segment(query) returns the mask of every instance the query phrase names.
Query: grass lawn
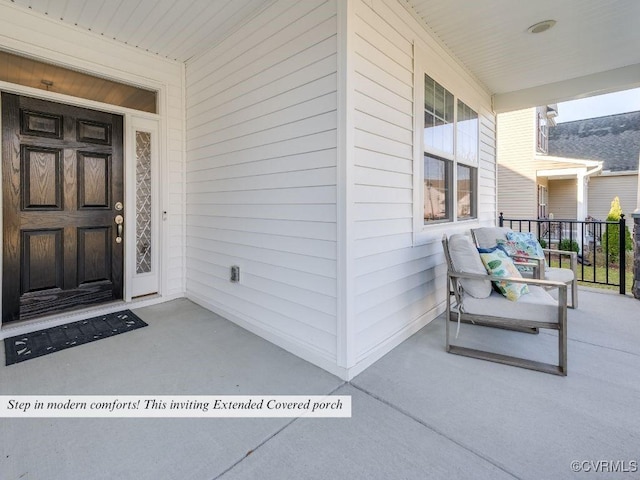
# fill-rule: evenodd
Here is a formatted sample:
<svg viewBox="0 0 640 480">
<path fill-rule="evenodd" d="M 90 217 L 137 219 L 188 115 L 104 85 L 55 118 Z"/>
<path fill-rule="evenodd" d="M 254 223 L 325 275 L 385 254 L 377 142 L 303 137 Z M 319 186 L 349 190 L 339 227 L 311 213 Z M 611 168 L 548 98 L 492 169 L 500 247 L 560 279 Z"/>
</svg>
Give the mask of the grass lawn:
<svg viewBox="0 0 640 480">
<path fill-rule="evenodd" d="M 609 267 L 608 276 L 605 266 L 583 265 L 578 262 L 577 269 L 578 283 L 585 286 L 608 289 L 618 291 L 620 283 L 620 272 L 617 265 Z M 625 276 L 626 292 L 631 292 L 633 284 L 633 260 L 627 259 L 627 266 Z M 560 266 L 556 259 L 552 259 L 551 266 L 556 267 Z M 562 261 L 562 267 L 569 268 L 569 261 Z"/>
</svg>

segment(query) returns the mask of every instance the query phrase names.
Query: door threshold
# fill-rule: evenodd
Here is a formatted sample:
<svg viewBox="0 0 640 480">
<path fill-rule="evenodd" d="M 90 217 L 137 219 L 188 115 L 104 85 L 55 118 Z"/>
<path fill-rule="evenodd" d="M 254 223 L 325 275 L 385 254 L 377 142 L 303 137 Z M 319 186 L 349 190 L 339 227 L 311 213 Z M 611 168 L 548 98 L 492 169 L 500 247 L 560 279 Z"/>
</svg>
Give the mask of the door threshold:
<svg viewBox="0 0 640 480">
<path fill-rule="evenodd" d="M 20 335 L 73 322 L 107 314 L 130 308 L 138 308 L 170 300 L 169 298 L 163 298 L 160 294 L 156 294 L 138 299 L 134 299 L 130 302 L 120 300 L 76 310 L 54 314 L 44 316 L 21 321 L 20 320 L 6 324 L 0 325 L 0 340 L 14 336 Z"/>
</svg>

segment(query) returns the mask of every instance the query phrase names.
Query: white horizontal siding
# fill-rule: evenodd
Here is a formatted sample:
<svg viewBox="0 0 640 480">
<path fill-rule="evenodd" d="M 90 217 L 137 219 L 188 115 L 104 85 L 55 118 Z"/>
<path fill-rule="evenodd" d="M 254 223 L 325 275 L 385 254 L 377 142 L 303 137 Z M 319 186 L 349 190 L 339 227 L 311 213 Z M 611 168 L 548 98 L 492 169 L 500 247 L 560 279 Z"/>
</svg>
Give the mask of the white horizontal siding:
<svg viewBox="0 0 640 480">
<path fill-rule="evenodd" d="M 573 179 L 549 180 L 548 185 L 548 213 L 553 215 L 555 219 L 577 219 L 577 181 L 574 177 Z"/>
<path fill-rule="evenodd" d="M 314 358 L 336 363 L 337 268 L 336 197 L 337 25 L 335 0 L 307 0 L 295 2 L 281 0 L 275 2 L 223 42 L 187 64 L 187 294 L 196 300 L 211 306 L 285 346 Z M 229 277 L 231 265 L 240 265 L 240 283 L 230 283 Z"/>
<path fill-rule="evenodd" d="M 637 209 L 638 175 L 607 175 L 590 177 L 588 185 L 588 214 L 597 219 L 605 220 L 610 210 L 614 197 L 618 196 L 623 213 L 626 215 L 627 223 L 632 228 L 633 222 L 630 215 Z"/>
<path fill-rule="evenodd" d="M 390 0 L 382 0 L 377 2 L 355 1 L 353 98 L 354 108 L 354 184 L 353 198 L 355 274 L 355 340 L 357 361 L 366 361 L 367 357 L 386 348 L 390 340 L 408 335 L 422 319 L 435 317 L 445 298 L 444 258 L 439 238 L 420 246 L 413 245 L 413 137 L 413 89 L 414 41 L 434 45 L 426 33 L 402 7 Z M 485 94 L 482 98 L 479 167 L 479 220 L 488 224 L 494 222 L 496 201 L 495 122 L 490 110 L 490 97 Z M 465 76 L 452 60 L 433 50 L 429 50 L 427 62 L 436 59 L 435 65 L 445 63 L 448 69 L 461 77 Z M 469 78 L 454 80 L 455 85 L 473 83 Z M 477 99 L 479 87 L 472 87 L 472 96 Z"/>
<path fill-rule="evenodd" d="M 497 118 L 497 125 L 498 197 L 498 211 L 504 213 L 505 218 L 537 218 L 537 187 L 536 170 L 541 167 L 534 162 L 536 132 L 535 128 L 536 110 L 531 108 L 518 111 L 499 114 Z"/>
</svg>

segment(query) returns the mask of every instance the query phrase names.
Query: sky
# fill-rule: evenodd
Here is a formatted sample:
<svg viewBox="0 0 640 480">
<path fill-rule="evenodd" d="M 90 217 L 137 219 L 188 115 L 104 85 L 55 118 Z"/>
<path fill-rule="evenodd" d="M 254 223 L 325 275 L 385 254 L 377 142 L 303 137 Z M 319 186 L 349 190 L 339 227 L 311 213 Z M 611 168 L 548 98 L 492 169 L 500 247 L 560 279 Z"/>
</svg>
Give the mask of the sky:
<svg viewBox="0 0 640 480">
<path fill-rule="evenodd" d="M 634 89 L 565 102 L 558 103 L 558 115 L 555 122 L 559 123 L 588 118 L 592 118 L 614 114 L 640 110 L 640 88 Z"/>
</svg>

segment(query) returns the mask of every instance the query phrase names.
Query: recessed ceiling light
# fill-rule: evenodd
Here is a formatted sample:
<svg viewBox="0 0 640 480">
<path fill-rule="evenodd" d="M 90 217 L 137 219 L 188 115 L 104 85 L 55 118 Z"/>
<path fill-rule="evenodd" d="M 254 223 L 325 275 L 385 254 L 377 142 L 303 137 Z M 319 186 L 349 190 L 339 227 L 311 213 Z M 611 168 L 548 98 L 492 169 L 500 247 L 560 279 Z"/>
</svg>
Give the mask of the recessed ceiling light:
<svg viewBox="0 0 640 480">
<path fill-rule="evenodd" d="M 530 33 L 535 34 L 544 32 L 548 30 L 553 27 L 556 23 L 556 21 L 554 20 L 546 20 L 537 23 L 531 26 L 527 29 L 527 32 Z"/>
</svg>

